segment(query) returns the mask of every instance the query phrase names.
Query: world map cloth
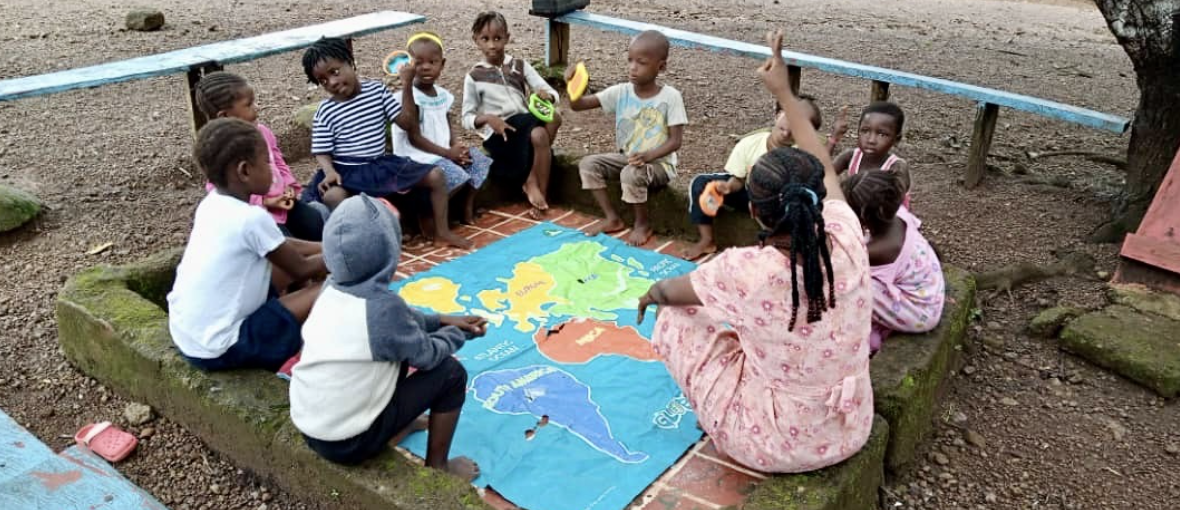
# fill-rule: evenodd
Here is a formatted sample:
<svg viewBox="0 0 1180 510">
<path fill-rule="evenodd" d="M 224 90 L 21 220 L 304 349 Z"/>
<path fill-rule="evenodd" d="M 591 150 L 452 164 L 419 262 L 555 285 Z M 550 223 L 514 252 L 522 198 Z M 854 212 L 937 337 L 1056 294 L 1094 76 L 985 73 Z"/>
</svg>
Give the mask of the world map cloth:
<svg viewBox="0 0 1180 510">
<path fill-rule="evenodd" d="M 490 321 L 487 336 L 471 341 L 456 355 L 469 372 L 468 394 L 451 454 L 472 457 L 482 468 L 476 485 L 492 487 L 519 506 L 533 510 L 623 509 L 702 436 L 692 411 L 649 343 L 655 318 L 650 313 L 645 325 L 635 324 L 637 301 L 654 281 L 687 273 L 695 266 L 687 261 L 628 246 L 609 236 L 586 237 L 581 231 L 544 223 L 391 286 L 410 304 L 436 313 L 478 315 Z M 402 445 L 421 457 L 425 455 L 426 435 L 418 432 L 405 440 Z"/>
</svg>

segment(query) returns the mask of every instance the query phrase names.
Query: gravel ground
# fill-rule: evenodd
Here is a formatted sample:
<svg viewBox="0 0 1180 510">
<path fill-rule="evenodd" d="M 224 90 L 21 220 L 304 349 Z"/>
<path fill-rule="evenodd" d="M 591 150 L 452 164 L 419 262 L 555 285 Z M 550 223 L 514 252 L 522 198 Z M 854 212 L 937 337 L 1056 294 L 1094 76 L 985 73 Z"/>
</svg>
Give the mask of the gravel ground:
<svg viewBox="0 0 1180 510">
<path fill-rule="evenodd" d="M 50 209 L 29 227 L 0 237 L 0 329 L 0 407 L 54 448 L 64 447 L 81 424 L 104 419 L 119 421 L 127 401 L 71 368 L 58 349 L 52 311 L 55 293 L 67 276 L 93 264 L 126 262 L 184 242 L 202 183 L 193 173 L 182 76 L 171 76 L 0 104 L 0 182 L 35 192 Z M 885 491 L 887 508 L 1169 508 L 1180 493 L 1178 406 L 1057 351 L 1053 344 L 1023 334 L 1025 322 L 1040 308 L 1062 303 L 1094 308 L 1104 303 L 1099 275 L 1038 283 L 996 297 L 984 296 L 963 366 L 947 394 L 937 434 L 913 472 L 892 482 Z M 1075 0 L 1030 3 L 978 0 L 793 1 L 595 0 L 592 11 L 756 42 L 769 28 L 784 28 L 791 49 L 964 81 L 1129 116 L 1138 100 L 1130 64 L 1091 3 Z M 1111 168 L 1079 158 L 1028 159 L 1025 153 L 1070 149 L 1117 155 L 1126 149 L 1127 138 L 1005 110 L 1001 114 L 987 181 L 974 191 L 960 187 L 973 117 L 971 102 L 916 90 L 894 89 L 909 118 L 899 152 L 913 164 L 915 209 L 946 261 L 976 271 L 1021 261 L 1052 262 L 1055 249 L 1081 250 L 1096 257 L 1100 271 L 1113 272 L 1116 247 L 1086 244 L 1085 237 L 1105 218 L 1122 176 Z M 459 93 L 463 71 L 479 57 L 467 38 L 470 21 L 479 9 L 499 8 L 512 22 L 513 55 L 538 59 L 543 52 L 542 23 L 527 16 L 525 1 L 418 0 L 153 2 L 168 18 L 163 32 L 123 32 L 122 16 L 137 4 L 111 0 L 30 3 L 22 0 L 0 0 L 0 78 L 29 75 L 291 28 L 387 8 L 422 13 L 447 41 L 450 66 L 441 83 Z M 301 501 L 239 469 L 164 417 L 131 429 L 145 437 L 137 453 L 118 468 L 174 509 L 331 508 L 329 501 Z M 770 101 L 755 82 L 753 60 L 675 49 L 665 80 L 683 91 L 691 120 L 682 153 L 683 177 L 719 167 L 737 135 L 770 122 Z M 296 52 L 231 67 L 251 80 L 260 99 L 262 120 L 283 134 L 294 109 L 321 96 L 305 83 Z M 624 79 L 625 37 L 574 27 L 572 57 L 587 62 L 595 89 Z M 840 104 L 863 105 L 869 88 L 867 82 L 804 72 L 803 91 L 817 95 L 829 123 Z M 599 113 L 569 113 L 557 145 L 590 151 L 611 149 L 610 122 Z M 356 43 L 362 75 L 377 76 L 380 59 L 409 33 L 405 30 L 365 37 Z M 90 256 L 89 248 L 111 242 L 112 248 Z M 301 160 L 294 167 L 306 176 L 312 163 Z"/>
</svg>

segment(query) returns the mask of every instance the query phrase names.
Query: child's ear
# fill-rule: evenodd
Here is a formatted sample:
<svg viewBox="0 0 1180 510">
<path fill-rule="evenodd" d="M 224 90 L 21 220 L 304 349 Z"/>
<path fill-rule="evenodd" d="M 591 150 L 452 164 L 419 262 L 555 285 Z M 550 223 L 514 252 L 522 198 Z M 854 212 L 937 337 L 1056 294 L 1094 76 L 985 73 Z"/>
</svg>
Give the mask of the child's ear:
<svg viewBox="0 0 1180 510">
<path fill-rule="evenodd" d="M 228 112 L 225 110 L 220 110 L 216 113 L 215 118 L 223 118 L 228 116 Z"/>
<path fill-rule="evenodd" d="M 664 59 L 660 61 L 659 72 L 662 72 L 661 73 L 666 71 L 667 60 L 665 59 Z"/>
<path fill-rule="evenodd" d="M 237 162 L 233 169 L 233 173 L 240 182 L 247 182 L 251 168 L 250 162 L 246 160 L 242 160 Z"/>
</svg>

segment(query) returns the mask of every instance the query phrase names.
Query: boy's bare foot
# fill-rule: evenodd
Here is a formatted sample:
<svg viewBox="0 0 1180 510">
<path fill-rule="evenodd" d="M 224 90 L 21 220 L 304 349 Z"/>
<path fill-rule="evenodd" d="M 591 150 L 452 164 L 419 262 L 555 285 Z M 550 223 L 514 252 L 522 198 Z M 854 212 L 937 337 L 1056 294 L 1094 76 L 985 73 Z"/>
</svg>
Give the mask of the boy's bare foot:
<svg viewBox="0 0 1180 510">
<path fill-rule="evenodd" d="M 584 233 L 588 236 L 595 236 L 602 233 L 616 233 L 625 230 L 626 226 L 620 218 L 615 218 L 613 219 L 606 219 L 591 225 Z"/>
<path fill-rule="evenodd" d="M 682 252 L 682 257 L 686 260 L 692 261 L 713 253 L 716 253 L 717 247 L 715 243 L 711 242 L 707 242 L 702 240 Z"/>
<path fill-rule="evenodd" d="M 458 477 L 466 482 L 470 482 L 480 475 L 480 470 L 477 464 L 471 459 L 465 456 L 461 456 L 450 459 L 447 463 L 446 471 Z"/>
<path fill-rule="evenodd" d="M 544 192 L 535 184 L 527 183 L 521 188 L 527 196 L 530 203 L 536 210 L 544 211 L 549 208 Z"/>
<path fill-rule="evenodd" d="M 434 242 L 434 247 L 442 247 L 449 246 L 461 249 L 468 250 L 473 247 L 473 242 L 448 230 L 445 232 L 440 232 Z"/>
<path fill-rule="evenodd" d="M 390 445 L 395 446 L 399 444 L 406 437 L 410 434 L 415 432 L 427 430 L 429 423 L 429 419 L 427 415 L 423 414 L 415 419 L 412 423 L 393 437 L 389 442 Z"/>
<path fill-rule="evenodd" d="M 636 225 L 628 236 L 626 242 L 628 245 L 635 246 L 640 246 L 644 245 L 651 240 L 653 233 L 649 227 L 645 225 Z"/>
</svg>

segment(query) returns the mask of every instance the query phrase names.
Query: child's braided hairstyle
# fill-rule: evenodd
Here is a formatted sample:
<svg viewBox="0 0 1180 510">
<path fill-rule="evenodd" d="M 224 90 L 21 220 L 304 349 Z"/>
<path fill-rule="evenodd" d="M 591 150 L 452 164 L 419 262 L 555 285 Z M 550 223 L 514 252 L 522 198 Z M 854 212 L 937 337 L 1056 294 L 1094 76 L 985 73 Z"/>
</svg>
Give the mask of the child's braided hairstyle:
<svg viewBox="0 0 1180 510">
<path fill-rule="evenodd" d="M 321 38 L 305 50 L 302 57 L 302 64 L 309 83 L 318 84 L 313 71 L 317 64 L 328 59 L 334 59 L 348 64 L 355 67 L 355 60 L 349 44 L 343 38 Z"/>
<path fill-rule="evenodd" d="M 195 86 L 195 101 L 200 111 L 209 119 L 216 118 L 219 111 L 230 110 L 244 87 L 248 87 L 248 82 L 240 76 L 229 72 L 219 71 L 205 75 Z"/>
<path fill-rule="evenodd" d="M 758 219 L 765 227 L 759 234 L 760 241 L 764 243 L 772 236 L 790 234 L 790 250 L 792 313 L 788 331 L 794 331 L 800 301 L 796 262 L 802 260 L 804 287 L 808 302 L 807 323 L 818 322 L 826 309 L 835 307 L 834 278 L 824 219 L 822 202 L 826 195 L 824 183 L 824 169 L 821 162 L 811 154 L 792 148 L 778 148 L 762 156 L 750 171 L 749 178 L 749 191 Z M 829 291 L 826 297 L 822 291 L 826 272 Z"/>
<path fill-rule="evenodd" d="M 501 13 L 494 11 L 486 11 L 478 14 L 472 26 L 472 34 L 474 35 L 479 33 L 485 27 L 492 24 L 498 24 L 507 30 L 509 24 Z"/>
<path fill-rule="evenodd" d="M 219 188 L 225 188 L 228 183 L 227 174 L 231 168 L 243 161 L 251 161 L 258 156 L 258 151 L 266 151 L 266 145 L 261 133 L 255 125 L 237 118 L 222 117 L 212 120 L 201 128 L 194 144 L 194 158 L 209 181 Z"/>
<path fill-rule="evenodd" d="M 893 221 L 905 197 L 905 184 L 897 173 L 883 170 L 871 170 L 859 172 L 850 176 L 841 184 L 848 204 L 856 214 L 864 227 L 868 229 L 872 235 L 876 236 L 885 232 Z"/>
</svg>

